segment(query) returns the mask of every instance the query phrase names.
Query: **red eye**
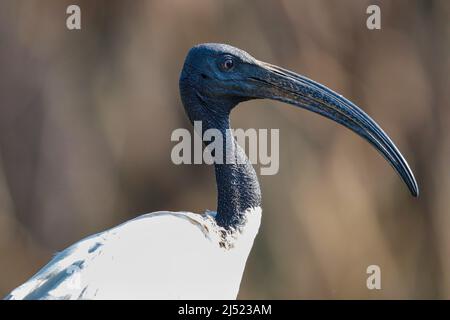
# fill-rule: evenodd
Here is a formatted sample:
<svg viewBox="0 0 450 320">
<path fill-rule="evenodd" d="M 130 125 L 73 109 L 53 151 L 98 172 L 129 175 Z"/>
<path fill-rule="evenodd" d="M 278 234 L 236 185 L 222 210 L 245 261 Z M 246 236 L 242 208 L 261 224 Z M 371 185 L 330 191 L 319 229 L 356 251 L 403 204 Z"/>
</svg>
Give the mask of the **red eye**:
<svg viewBox="0 0 450 320">
<path fill-rule="evenodd" d="M 234 65 L 234 61 L 230 58 L 228 58 L 223 61 L 222 66 L 223 70 L 228 71 L 232 69 L 233 69 Z"/>
</svg>

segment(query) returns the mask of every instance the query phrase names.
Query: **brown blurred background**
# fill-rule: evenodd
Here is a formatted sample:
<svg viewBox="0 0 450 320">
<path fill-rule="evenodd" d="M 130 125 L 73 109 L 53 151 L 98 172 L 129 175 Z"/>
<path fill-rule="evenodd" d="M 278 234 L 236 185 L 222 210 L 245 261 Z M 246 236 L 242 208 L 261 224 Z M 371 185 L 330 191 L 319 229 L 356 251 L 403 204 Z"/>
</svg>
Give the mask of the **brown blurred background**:
<svg viewBox="0 0 450 320">
<path fill-rule="evenodd" d="M 216 198 L 213 169 L 205 165 L 173 165 L 170 159 L 171 132 L 178 127 L 190 128 L 179 98 L 178 77 L 186 53 L 193 44 L 205 42 L 223 42 L 242 48 L 258 58 L 296 71 L 324 84 L 352 100 L 370 114 L 390 135 L 409 162 L 418 180 L 422 195 L 415 200 L 392 169 L 370 145 L 349 131 L 317 115 L 270 101 L 247 102 L 232 114 L 233 126 L 243 128 L 280 128 L 280 171 L 276 176 L 260 176 L 263 193 L 263 223 L 248 263 L 241 287 L 239 298 L 450 298 L 450 79 L 450 1 L 362 1 L 358 0 L 252 1 L 222 0 L 114 1 L 0 0 L 0 297 L 34 274 L 53 254 L 85 236 L 105 229 L 142 213 L 158 210 L 187 210 L 197 212 L 215 208 Z M 69 4 L 79 4 L 82 11 L 82 31 L 66 30 L 66 9 Z M 369 291 L 366 287 L 366 267 L 372 264 L 380 265 L 382 274 L 382 290 Z M 369 31 L 366 27 L 366 8 L 370 3 L 381 6 L 382 30 Z"/>
</svg>

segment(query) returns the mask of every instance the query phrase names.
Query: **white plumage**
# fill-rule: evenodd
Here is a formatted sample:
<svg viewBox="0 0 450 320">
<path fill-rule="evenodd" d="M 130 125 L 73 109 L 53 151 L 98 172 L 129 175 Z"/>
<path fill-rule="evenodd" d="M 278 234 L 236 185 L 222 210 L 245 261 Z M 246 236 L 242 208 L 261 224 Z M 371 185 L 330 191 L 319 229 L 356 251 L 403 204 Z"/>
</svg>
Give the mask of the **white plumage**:
<svg viewBox="0 0 450 320">
<path fill-rule="evenodd" d="M 236 299 L 247 258 L 260 225 L 261 209 L 255 208 L 246 213 L 247 221 L 240 229 L 227 232 L 216 225 L 214 218 L 215 212 L 208 211 L 204 214 L 196 214 L 188 212 L 157 212 L 146 214 L 124 223 L 116 227 L 81 240 L 58 254 L 30 280 L 11 292 L 7 299 L 200 299 Z"/>
</svg>

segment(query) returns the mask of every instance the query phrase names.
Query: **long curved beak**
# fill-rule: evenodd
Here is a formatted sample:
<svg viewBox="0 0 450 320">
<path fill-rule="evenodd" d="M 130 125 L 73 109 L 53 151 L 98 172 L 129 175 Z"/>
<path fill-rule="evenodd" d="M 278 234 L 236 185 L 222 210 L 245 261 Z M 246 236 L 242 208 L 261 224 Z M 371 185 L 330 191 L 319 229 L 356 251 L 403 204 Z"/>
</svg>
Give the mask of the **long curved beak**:
<svg viewBox="0 0 450 320">
<path fill-rule="evenodd" d="M 307 78 L 285 69 L 266 63 L 258 61 L 257 70 L 248 80 L 253 83 L 252 90 L 256 97 L 261 98 L 266 98 L 280 101 L 312 111 L 343 125 L 368 141 L 373 147 L 379 151 L 392 166 L 400 176 L 408 187 L 412 195 L 416 197 L 420 194 L 417 183 L 413 174 L 406 161 L 393 142 L 375 121 L 350 101 L 326 87 Z"/>
</svg>

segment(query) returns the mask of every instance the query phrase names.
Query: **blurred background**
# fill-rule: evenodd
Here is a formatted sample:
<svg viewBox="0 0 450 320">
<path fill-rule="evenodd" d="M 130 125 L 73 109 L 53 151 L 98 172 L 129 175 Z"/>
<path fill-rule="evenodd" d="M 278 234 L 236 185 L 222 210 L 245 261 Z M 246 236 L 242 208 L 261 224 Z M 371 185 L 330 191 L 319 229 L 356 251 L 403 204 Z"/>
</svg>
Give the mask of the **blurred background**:
<svg viewBox="0 0 450 320">
<path fill-rule="evenodd" d="M 58 251 L 87 235 L 103 230 L 143 213 L 159 210 L 187 210 L 197 212 L 216 208 L 214 169 L 206 165 L 174 165 L 170 160 L 172 130 L 182 127 L 191 129 L 179 98 L 178 79 L 185 55 L 191 46 L 204 42 L 223 42 L 242 48 L 261 60 L 288 68 L 322 83 L 350 99 L 372 116 L 394 140 L 416 174 L 421 192 L 419 199 L 411 197 L 406 187 L 388 164 L 370 145 L 349 131 L 315 114 L 270 101 L 246 102 L 233 112 L 232 121 L 234 128 L 280 128 L 280 170 L 276 176 L 260 176 L 263 194 L 263 222 L 245 271 L 239 298 L 255 299 L 450 298 L 450 78 L 450 1 L 397 1 L 323 0 L 243 1 L 233 0 L 111 1 L 1 0 L 0 5 L 0 297 L 30 277 Z M 66 8 L 70 3 L 81 6 L 82 31 L 69 31 L 66 27 Z M 372 264 L 381 266 L 382 290 L 368 290 L 366 268 Z M 366 9 L 372 3 L 381 7 L 381 30 L 368 30 Z"/>
</svg>

